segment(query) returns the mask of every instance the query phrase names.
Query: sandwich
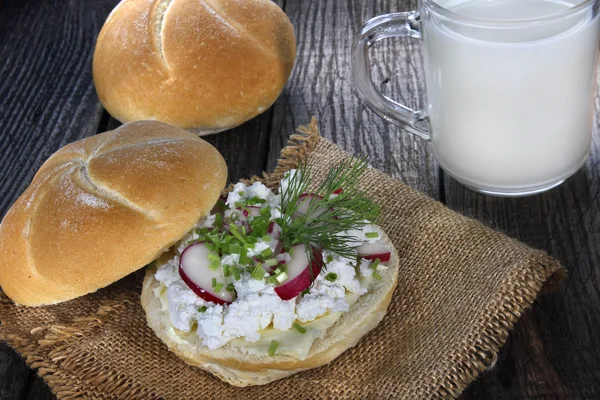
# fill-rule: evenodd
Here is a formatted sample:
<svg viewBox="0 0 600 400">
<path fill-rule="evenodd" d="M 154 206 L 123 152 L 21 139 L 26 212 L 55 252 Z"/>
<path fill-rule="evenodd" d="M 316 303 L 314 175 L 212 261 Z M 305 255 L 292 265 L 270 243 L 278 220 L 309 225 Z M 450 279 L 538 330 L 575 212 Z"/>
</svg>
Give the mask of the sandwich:
<svg viewBox="0 0 600 400">
<path fill-rule="evenodd" d="M 0 286 L 17 303 L 32 306 L 55 303 L 91 293 L 147 265 L 140 299 L 151 330 L 180 358 L 236 386 L 260 385 L 329 363 L 360 340 L 383 319 L 397 283 L 399 262 L 395 249 L 381 228 L 376 225 L 381 209 L 359 187 L 359 178 L 368 166 L 365 160 L 354 159 L 337 165 L 324 174 L 303 164 L 285 174 L 278 188 L 270 188 L 259 182 L 236 184 L 222 197 L 226 179 L 226 165 L 217 151 L 201 139 L 181 129 L 160 122 L 134 122 L 112 131 L 68 145 L 50 158 L 37 173 L 31 185 L 4 217 L 0 230 Z"/>
</svg>

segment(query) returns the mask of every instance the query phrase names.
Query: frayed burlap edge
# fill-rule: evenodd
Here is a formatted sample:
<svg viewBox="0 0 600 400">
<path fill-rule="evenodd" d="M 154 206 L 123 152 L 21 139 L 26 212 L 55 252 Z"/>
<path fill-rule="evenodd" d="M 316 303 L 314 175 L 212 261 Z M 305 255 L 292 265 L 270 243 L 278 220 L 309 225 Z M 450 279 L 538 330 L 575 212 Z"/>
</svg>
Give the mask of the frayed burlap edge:
<svg viewBox="0 0 600 400">
<path fill-rule="evenodd" d="M 531 307 L 540 291 L 562 279 L 566 273 L 550 257 L 542 255 L 544 262 L 540 262 L 539 254 L 537 259 L 530 258 L 522 261 L 520 266 L 504 278 L 496 295 L 489 300 L 489 304 L 496 304 L 496 307 L 485 307 L 473 330 L 457 347 L 462 357 L 453 360 L 439 380 L 424 386 L 419 382 L 415 382 L 416 390 L 422 397 L 441 398 L 458 397 L 462 391 L 484 371 L 494 366 L 499 351 L 506 341 L 514 325 L 526 309 Z M 30 367 L 37 370 L 38 374 L 52 389 L 58 398 L 70 400 L 79 399 L 114 399 L 121 395 L 134 396 L 153 396 L 139 386 L 127 381 L 125 377 L 106 375 L 102 371 L 86 370 L 84 380 L 65 372 L 60 366 L 66 350 L 75 342 L 82 339 L 100 329 L 105 320 L 118 314 L 120 309 L 125 307 L 124 302 L 137 300 L 132 298 L 103 302 L 94 315 L 75 319 L 68 326 L 62 325 L 41 326 L 30 331 L 30 339 L 14 334 L 0 335 L 0 340 L 4 340 L 22 356 Z M 291 136 L 288 145 L 283 149 L 274 172 L 252 177 L 245 182 L 263 181 L 268 187 L 275 188 L 286 171 L 296 167 L 307 158 L 321 140 L 316 119 L 312 118 L 310 125 L 298 127 L 298 133 Z M 101 393 L 84 390 L 92 382 Z M 1 296 L 0 301 L 10 301 L 7 297 Z M 223 191 L 228 193 L 232 185 Z"/>
</svg>

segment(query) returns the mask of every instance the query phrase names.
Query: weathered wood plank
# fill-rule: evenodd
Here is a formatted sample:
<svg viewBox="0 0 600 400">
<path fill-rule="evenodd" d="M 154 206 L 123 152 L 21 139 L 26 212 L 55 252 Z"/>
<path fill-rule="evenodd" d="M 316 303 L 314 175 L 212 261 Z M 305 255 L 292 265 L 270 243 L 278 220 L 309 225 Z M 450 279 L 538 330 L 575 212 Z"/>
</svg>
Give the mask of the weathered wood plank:
<svg viewBox="0 0 600 400">
<path fill-rule="evenodd" d="M 24 393 L 26 393 L 28 388 L 28 381 L 29 369 L 22 358 L 4 342 L 0 342 L 0 399 L 5 400 L 14 400 L 21 399 Z"/>
<path fill-rule="evenodd" d="M 280 150 L 298 125 L 306 124 L 313 115 L 317 117 L 322 134 L 355 155 L 369 155 L 371 164 L 438 199 L 438 169 L 426 142 L 382 120 L 364 106 L 357 97 L 351 78 L 350 53 L 354 34 L 365 21 L 378 14 L 415 8 L 415 3 L 388 1 L 311 1 L 287 1 L 284 9 L 294 25 L 298 44 L 297 60 L 292 76 L 279 101 L 274 108 L 273 124 L 270 145 L 268 169 L 274 168 Z M 381 86 L 384 93 L 412 107 L 422 106 L 422 96 L 425 92 L 420 43 L 415 39 L 389 40 L 379 42 L 371 53 L 374 81 Z"/>
<path fill-rule="evenodd" d="M 96 96 L 91 77 L 91 59 L 95 38 L 104 20 L 118 0 L 107 0 L 84 2 L 72 0 L 51 2 L 29 1 L 0 2 L 0 108 L 0 172 L 0 216 L 4 214 L 29 183 L 35 172 L 47 157 L 66 143 L 95 133 L 102 111 Z M 23 399 L 27 394 L 30 371 L 18 354 L 0 342 L 0 399 Z M 34 394 L 36 399 L 50 399 L 49 390 L 41 380 Z"/>
<path fill-rule="evenodd" d="M 509 399 L 520 398 L 600 398 L 600 336 L 597 332 L 600 322 L 600 148 L 600 92 L 596 97 L 597 119 L 590 158 L 583 169 L 561 186 L 541 195 L 517 199 L 493 198 L 479 195 L 464 188 L 454 180 L 444 176 L 447 205 L 465 214 L 476 218 L 534 247 L 545 250 L 562 262 L 569 272 L 568 280 L 561 285 L 555 293 L 541 297 L 530 311 L 526 313 L 512 334 L 495 368 L 469 388 L 464 395 L 464 399 L 495 398 Z"/>
</svg>

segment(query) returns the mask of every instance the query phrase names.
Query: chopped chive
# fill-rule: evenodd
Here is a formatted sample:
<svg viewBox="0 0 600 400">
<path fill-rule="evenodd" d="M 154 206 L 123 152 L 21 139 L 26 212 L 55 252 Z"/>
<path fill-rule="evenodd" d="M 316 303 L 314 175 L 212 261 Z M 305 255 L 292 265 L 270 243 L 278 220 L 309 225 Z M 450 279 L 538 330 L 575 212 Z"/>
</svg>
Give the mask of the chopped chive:
<svg viewBox="0 0 600 400">
<path fill-rule="evenodd" d="M 224 285 L 222 284 L 224 283 L 221 283 L 217 284 L 214 288 L 215 292 L 221 292 Z"/>
<path fill-rule="evenodd" d="M 207 256 L 208 259 L 212 261 L 216 260 L 220 260 L 219 256 L 213 253 L 209 253 Z"/>
<path fill-rule="evenodd" d="M 243 246 L 247 249 L 254 249 L 255 245 L 252 243 L 247 243 Z"/>
<path fill-rule="evenodd" d="M 261 216 L 269 216 L 270 214 L 270 207 L 263 207 L 265 208 L 261 208 L 260 211 Z"/>
<path fill-rule="evenodd" d="M 246 206 L 247 202 L 245 201 L 238 201 L 240 202 L 235 202 L 234 204 L 236 208 L 240 208 L 241 207 Z"/>
<path fill-rule="evenodd" d="M 230 230 L 231 234 L 237 238 L 241 243 L 246 243 L 246 240 L 242 234 L 238 231 L 237 226 L 233 225 L 230 225 Z"/>
<path fill-rule="evenodd" d="M 267 352 L 270 357 L 271 355 L 271 357 L 275 355 L 278 347 L 279 346 L 279 342 L 276 340 L 272 340 L 270 344 Z"/>
<path fill-rule="evenodd" d="M 238 193 L 240 196 L 244 196 L 245 194 L 245 192 L 243 191 L 238 191 Z"/>
<path fill-rule="evenodd" d="M 302 334 L 306 333 L 306 328 L 302 327 L 299 323 L 295 322 L 293 325 L 293 326 L 298 332 Z"/>
<path fill-rule="evenodd" d="M 225 277 L 229 277 L 232 273 L 229 266 L 227 265 L 223 265 L 224 278 Z"/>
<path fill-rule="evenodd" d="M 220 229 L 221 228 L 223 223 L 222 214 L 218 213 L 216 214 L 215 215 L 215 226 Z"/>
<path fill-rule="evenodd" d="M 379 236 L 378 232 L 369 232 L 365 233 L 365 235 L 367 238 L 375 238 L 379 237 Z"/>
<path fill-rule="evenodd" d="M 288 274 L 286 272 L 282 272 L 275 276 L 275 278 L 278 283 L 282 283 L 288 278 Z"/>
<path fill-rule="evenodd" d="M 337 275 L 338 274 L 330 272 L 332 273 L 328 273 L 325 277 L 325 279 L 331 282 L 335 282 L 333 281 L 337 280 Z"/>
<path fill-rule="evenodd" d="M 277 259 L 271 258 L 273 259 L 268 259 L 263 263 L 269 267 L 272 267 L 278 264 L 278 263 Z"/>
<path fill-rule="evenodd" d="M 374 270 L 372 273 L 373 278 L 378 279 L 376 280 L 381 280 L 382 278 L 380 274 L 378 272 Z"/>
<path fill-rule="evenodd" d="M 261 252 L 261 255 L 264 257 L 269 257 L 273 255 L 272 249 L 269 247 Z"/>
<path fill-rule="evenodd" d="M 380 263 L 380 259 L 379 258 L 375 259 L 375 260 L 370 267 L 371 269 L 376 270 L 378 266 Z"/>
<path fill-rule="evenodd" d="M 210 267 L 209 265 L 210 270 L 215 271 L 218 269 L 221 264 L 220 265 L 220 260 L 213 260 L 215 261 L 211 261 Z"/>
<path fill-rule="evenodd" d="M 328 263 L 332 263 L 333 261 L 333 257 L 332 255 L 328 255 L 326 259 L 327 264 Z"/>
<path fill-rule="evenodd" d="M 230 254 L 240 254 L 240 246 L 234 243 L 230 243 L 228 246 L 229 255 Z"/>
<path fill-rule="evenodd" d="M 215 288 L 217 285 L 217 280 L 216 278 L 212 278 L 212 288 Z"/>
<path fill-rule="evenodd" d="M 266 242 L 270 242 L 272 238 L 270 238 L 272 237 L 268 235 L 264 235 L 262 238 L 263 241 Z"/>
<path fill-rule="evenodd" d="M 264 269 L 261 264 L 262 263 L 258 263 L 254 269 L 251 274 L 252 278 L 256 280 L 262 280 L 264 277 L 266 271 Z"/>
<path fill-rule="evenodd" d="M 226 290 L 229 292 L 233 292 L 235 289 L 233 283 L 229 283 L 226 287 Z"/>
<path fill-rule="evenodd" d="M 198 312 L 200 313 L 204 313 L 207 309 L 207 307 L 206 306 L 202 306 L 198 308 Z"/>
<path fill-rule="evenodd" d="M 304 290 L 301 292 L 302 297 L 303 296 L 309 293 L 310 289 L 311 288 L 308 288 Z"/>
<path fill-rule="evenodd" d="M 235 267 L 230 267 L 230 269 L 234 276 L 236 280 L 240 280 L 242 271 L 239 268 Z"/>
</svg>

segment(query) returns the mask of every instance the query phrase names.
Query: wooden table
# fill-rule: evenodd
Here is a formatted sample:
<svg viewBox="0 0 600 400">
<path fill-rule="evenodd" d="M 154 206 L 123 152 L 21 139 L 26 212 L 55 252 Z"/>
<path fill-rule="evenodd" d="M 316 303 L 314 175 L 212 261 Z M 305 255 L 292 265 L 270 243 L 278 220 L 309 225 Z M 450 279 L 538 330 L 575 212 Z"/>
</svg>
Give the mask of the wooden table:
<svg viewBox="0 0 600 400">
<path fill-rule="evenodd" d="M 559 259 L 569 271 L 569 279 L 554 293 L 541 297 L 518 323 L 501 352 L 495 367 L 484 374 L 463 393 L 463 399 L 600 399 L 600 168 L 600 145 L 597 122 L 591 156 L 584 168 L 560 187 L 542 195 L 517 199 L 485 197 L 467 190 L 440 170 L 427 143 L 380 119 L 359 102 L 351 81 L 349 53 L 354 32 L 369 18 L 382 13 L 414 9 L 415 2 L 382 0 L 308 1 L 278 0 L 295 26 L 298 43 L 298 58 L 290 81 L 276 104 L 262 115 L 236 129 L 205 138 L 221 151 L 228 163 L 231 181 L 272 169 L 282 147 L 296 126 L 307 123 L 314 114 L 324 135 L 352 153 L 369 156 L 373 165 L 464 214 L 477 219 Z M 0 0 L 0 216 L 4 214 L 29 183 L 37 169 L 48 156 L 65 144 L 118 126 L 103 109 L 96 95 L 91 74 L 91 63 L 95 39 L 105 19 L 118 0 Z M 373 76 L 385 93 L 415 107 L 423 103 L 424 83 L 420 42 L 412 39 L 380 42 L 375 49 Z M 53 399 L 49 389 L 12 349 L 0 342 L 0 399 Z M 600 109 L 600 97 L 596 95 L 596 109 Z"/>
</svg>

